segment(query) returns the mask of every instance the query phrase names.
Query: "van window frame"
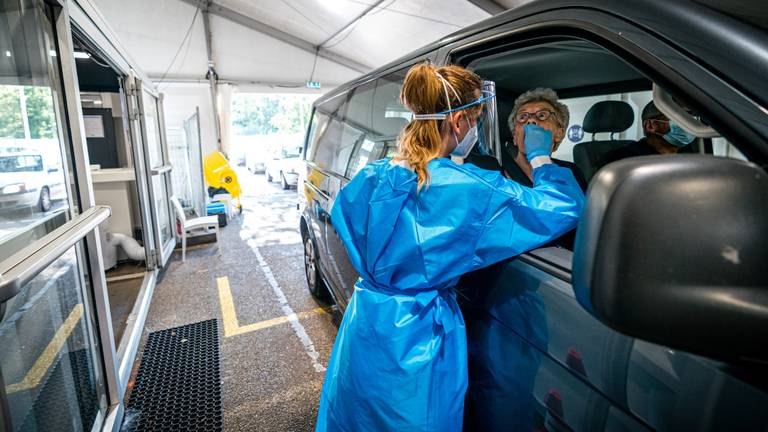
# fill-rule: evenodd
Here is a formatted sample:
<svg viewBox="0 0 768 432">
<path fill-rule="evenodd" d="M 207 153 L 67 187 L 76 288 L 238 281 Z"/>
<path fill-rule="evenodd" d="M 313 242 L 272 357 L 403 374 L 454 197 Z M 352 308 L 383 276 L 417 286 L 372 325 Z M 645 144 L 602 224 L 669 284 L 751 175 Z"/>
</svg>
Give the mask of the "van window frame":
<svg viewBox="0 0 768 432">
<path fill-rule="evenodd" d="M 640 27 L 635 23 L 602 11 L 574 7 L 538 13 L 479 32 L 440 49 L 436 60 L 440 64 L 468 64 L 466 56 L 480 54 L 490 48 L 506 51 L 533 45 L 539 45 L 543 39 L 581 39 L 594 43 L 631 65 L 648 79 L 662 87 L 675 98 L 701 113 L 707 114 L 713 127 L 734 143 L 740 143 L 738 149 L 750 160 L 762 166 L 768 166 L 768 128 L 765 121 L 765 114 L 768 108 L 731 85 L 727 79 L 719 76 L 706 65 L 699 62 L 672 41 L 662 39 L 650 30 Z M 738 100 L 743 102 L 743 108 L 737 114 L 719 101 Z M 671 58 L 687 59 L 684 63 L 680 62 L 674 66 L 683 66 L 682 70 L 676 69 L 662 61 Z"/>
<path fill-rule="evenodd" d="M 355 148 L 353 148 L 343 173 L 338 173 L 327 167 L 319 166 L 314 159 L 314 155 L 310 156 L 311 144 L 310 140 L 313 136 L 315 131 L 310 129 L 320 106 L 336 98 L 344 98 L 344 104 L 347 104 L 357 88 L 372 82 L 375 84 L 374 91 L 378 85 L 378 81 L 382 78 L 402 70 L 407 70 L 415 64 L 423 61 L 434 62 L 440 50 L 436 49 L 425 53 L 420 53 L 416 56 L 398 63 L 390 65 L 359 78 L 352 83 L 348 84 L 327 97 L 321 98 L 314 102 L 308 130 L 305 140 L 304 160 L 307 165 L 317 170 L 326 175 L 338 178 L 344 183 L 350 181 L 349 172 L 350 164 L 352 160 L 352 156 L 357 152 L 358 148 L 364 141 L 364 139 L 357 143 Z M 385 145 L 378 158 L 385 157 L 388 145 Z M 342 118 L 342 122 L 346 122 L 346 107 Z M 374 108 L 372 103 L 371 110 Z"/>
<path fill-rule="evenodd" d="M 401 131 L 396 134 L 379 134 L 374 125 L 376 122 L 374 117 L 377 113 L 376 98 L 383 80 L 389 83 L 396 81 L 387 79 L 388 77 L 402 75 L 403 79 L 398 81 L 401 85 L 405 75 L 404 73 L 413 65 L 409 65 L 404 67 L 400 67 L 387 73 L 380 75 L 372 81 L 366 81 L 366 83 L 373 82 L 374 86 L 369 114 L 370 120 L 370 126 L 369 133 L 363 137 L 353 150 L 349 160 L 345 176 L 347 178 L 351 178 L 358 172 L 353 169 L 357 166 L 353 165 L 359 155 L 360 150 L 366 141 L 373 142 L 374 146 L 367 161 L 363 166 L 376 160 L 385 158 L 387 154 L 387 149 L 396 144 L 397 137 Z M 384 116 L 386 119 L 386 110 Z"/>
<path fill-rule="evenodd" d="M 721 107 L 716 105 L 709 106 L 700 100 L 713 100 L 716 91 L 705 93 L 695 86 L 710 77 L 684 76 L 684 72 L 671 69 L 660 61 L 663 56 L 654 54 L 675 48 L 649 33 L 615 17 L 609 18 L 619 20 L 634 39 L 629 38 L 626 33 L 613 28 L 591 22 L 562 17 L 562 13 L 543 13 L 527 18 L 541 22 L 525 25 L 515 22 L 506 32 L 495 28 L 440 49 L 437 60 L 441 64 L 458 64 L 464 66 L 478 59 L 562 40 L 581 39 L 592 43 L 624 61 L 649 80 L 661 86 L 674 97 L 701 113 L 705 113 L 713 118 L 719 119 Z M 531 250 L 519 255 L 519 259 L 563 281 L 571 282 L 573 251 L 559 247 L 544 247 Z M 731 121 L 713 126 L 724 138 L 732 143 L 738 142 L 743 147 L 735 146 L 751 161 L 768 167 L 768 155 L 755 148 L 755 142 L 760 142 L 761 138 L 751 132 L 743 119 L 727 112 Z M 724 87 L 734 96 L 752 102 L 723 81 L 719 81 L 719 92 Z M 707 71 L 704 66 L 683 54 L 677 53 L 690 65 Z M 731 124 L 739 124 L 742 129 L 734 128 Z M 606 15 L 592 10 L 593 15 Z"/>
</svg>

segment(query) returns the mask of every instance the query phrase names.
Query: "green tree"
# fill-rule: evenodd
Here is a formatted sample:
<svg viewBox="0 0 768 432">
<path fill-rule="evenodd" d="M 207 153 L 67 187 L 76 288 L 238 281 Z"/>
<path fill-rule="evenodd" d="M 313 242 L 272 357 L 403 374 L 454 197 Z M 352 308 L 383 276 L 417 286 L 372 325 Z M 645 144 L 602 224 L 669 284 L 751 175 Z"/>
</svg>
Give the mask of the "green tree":
<svg viewBox="0 0 768 432">
<path fill-rule="evenodd" d="M 311 111 L 311 99 L 306 96 L 284 96 L 281 102 L 279 114 L 273 117 L 272 124 L 282 132 L 290 134 L 301 133 L 305 131 Z"/>
<path fill-rule="evenodd" d="M 277 133 L 295 134 L 303 132 L 308 124 L 313 96 L 299 95 L 259 95 L 239 94 L 233 100 L 232 112 L 233 124 L 237 129 L 237 133 L 241 135 L 250 135 L 254 134 L 263 135 Z"/>
<path fill-rule="evenodd" d="M 261 95 L 238 95 L 234 98 L 232 109 L 233 125 L 239 129 L 239 133 L 243 135 L 252 135 L 256 134 L 260 135 L 274 133 L 279 131 L 270 121 L 280 110 L 280 103 L 279 98 Z"/>
<path fill-rule="evenodd" d="M 0 85 L 0 137 L 5 138 L 24 138 L 24 128 L 22 120 L 20 99 L 17 86 Z"/>
<path fill-rule="evenodd" d="M 57 134 L 52 96 L 50 88 L 37 86 L 28 86 L 24 88 L 26 98 L 26 104 L 31 138 L 55 138 Z"/>
</svg>

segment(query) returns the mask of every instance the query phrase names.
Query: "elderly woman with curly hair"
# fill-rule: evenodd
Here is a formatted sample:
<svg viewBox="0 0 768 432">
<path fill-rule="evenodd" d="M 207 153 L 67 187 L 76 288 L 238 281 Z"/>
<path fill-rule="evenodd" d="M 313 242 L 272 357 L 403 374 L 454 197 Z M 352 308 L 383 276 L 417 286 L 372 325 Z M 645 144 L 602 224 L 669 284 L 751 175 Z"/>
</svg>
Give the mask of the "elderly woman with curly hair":
<svg viewBox="0 0 768 432">
<path fill-rule="evenodd" d="M 526 151 L 524 141 L 524 127 L 531 124 L 536 125 L 552 132 L 552 138 L 551 153 L 555 152 L 564 138 L 569 122 L 569 111 L 567 106 L 559 101 L 556 92 L 549 88 L 535 88 L 524 93 L 515 100 L 512 112 L 508 118 L 508 123 L 517 152 L 514 159 L 515 164 L 505 164 L 504 168 L 508 177 L 523 185 L 531 187 L 532 183 L 532 168 L 526 157 Z M 570 169 L 582 189 L 586 191 L 587 183 L 583 175 L 576 165 L 567 161 L 552 158 L 553 163 L 559 166 Z"/>
</svg>

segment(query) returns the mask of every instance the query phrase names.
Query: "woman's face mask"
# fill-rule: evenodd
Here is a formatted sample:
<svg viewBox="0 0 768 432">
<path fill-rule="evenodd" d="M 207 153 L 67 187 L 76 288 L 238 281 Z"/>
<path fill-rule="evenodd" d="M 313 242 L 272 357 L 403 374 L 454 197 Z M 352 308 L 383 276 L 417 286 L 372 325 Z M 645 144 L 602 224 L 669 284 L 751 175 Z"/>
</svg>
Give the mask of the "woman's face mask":
<svg viewBox="0 0 768 432">
<path fill-rule="evenodd" d="M 471 126 L 466 116 L 465 115 L 465 120 L 467 121 L 469 128 L 468 132 L 467 132 L 464 137 L 460 142 L 454 132 L 454 136 L 457 142 L 457 145 L 451 153 L 452 156 L 458 157 L 463 159 L 467 157 L 472 149 L 476 143 L 478 139 L 478 132 L 477 123 L 475 126 Z"/>
</svg>

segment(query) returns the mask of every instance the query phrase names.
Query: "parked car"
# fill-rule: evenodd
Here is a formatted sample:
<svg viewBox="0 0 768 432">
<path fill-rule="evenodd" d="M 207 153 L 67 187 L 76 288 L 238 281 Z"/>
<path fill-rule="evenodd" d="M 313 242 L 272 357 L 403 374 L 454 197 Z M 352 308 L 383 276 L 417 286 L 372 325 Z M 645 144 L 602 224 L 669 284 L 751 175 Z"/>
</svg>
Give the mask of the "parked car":
<svg viewBox="0 0 768 432">
<path fill-rule="evenodd" d="M 52 207 L 54 200 L 66 198 L 64 174 L 59 160 L 48 160 L 44 152 L 21 147 L 6 147 L 0 149 L 0 210 L 7 211 L 29 208 L 44 212 L 49 211 Z"/>
<path fill-rule="evenodd" d="M 311 294 L 334 301 L 343 312 L 350 300 L 358 277 L 329 219 L 335 195 L 363 165 L 395 153 L 397 137 L 411 115 L 397 99 L 407 69 L 419 61 L 466 66 L 497 85 L 498 139 L 484 139 L 480 145 L 502 165 L 512 137 L 505 124 L 516 96 L 539 85 L 554 88 L 571 109 L 573 130 L 554 156 L 574 162 L 592 176 L 586 208 L 577 232 L 574 251 L 561 247 L 541 248 L 465 276 L 456 289 L 468 327 L 469 381 L 465 413 L 465 430 L 672 431 L 765 430 L 768 426 L 768 367 L 768 249 L 764 248 L 768 233 L 768 111 L 768 31 L 762 2 L 678 1 L 553 0 L 529 3 L 470 27 L 337 88 L 316 101 L 305 145 L 305 172 L 299 192 L 307 281 Z M 640 109 L 652 99 L 665 114 L 696 135 L 695 155 L 656 156 L 627 159 L 599 168 L 600 155 L 639 138 Z M 628 119 L 616 114 L 629 106 L 634 116 Z M 613 101 L 593 110 L 598 101 Z"/>
<path fill-rule="evenodd" d="M 265 171 L 268 182 L 279 181 L 283 189 L 288 189 L 291 187 L 296 187 L 298 183 L 298 176 L 299 170 L 303 168 L 302 159 L 302 147 L 293 145 L 284 145 L 273 149 L 272 157 L 267 160 Z"/>
<path fill-rule="evenodd" d="M 267 152 L 259 149 L 254 149 L 246 153 L 246 166 L 249 171 L 255 174 L 260 174 L 265 173 L 266 168 L 266 164 Z"/>
</svg>

